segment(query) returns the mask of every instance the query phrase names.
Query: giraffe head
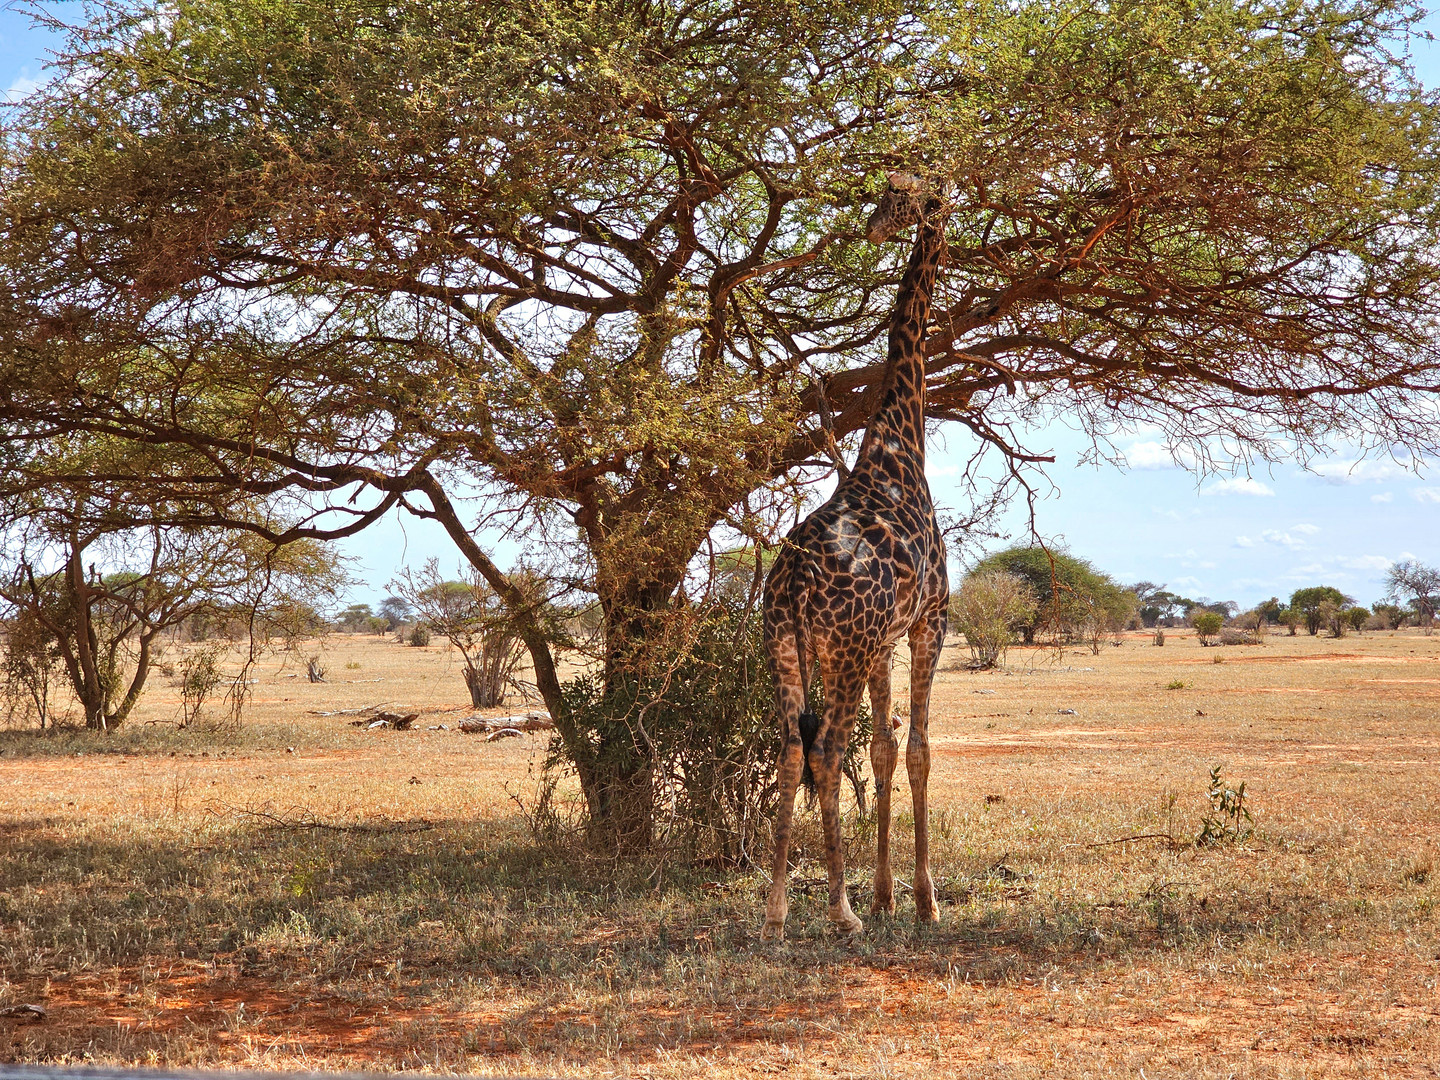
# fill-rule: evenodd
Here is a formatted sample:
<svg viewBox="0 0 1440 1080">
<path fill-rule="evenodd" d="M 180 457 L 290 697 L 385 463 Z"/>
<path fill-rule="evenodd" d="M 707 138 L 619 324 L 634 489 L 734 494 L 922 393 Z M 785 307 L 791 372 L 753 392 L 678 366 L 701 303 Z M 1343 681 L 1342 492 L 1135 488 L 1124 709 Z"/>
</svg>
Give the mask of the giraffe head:
<svg viewBox="0 0 1440 1080">
<path fill-rule="evenodd" d="M 915 174 L 903 172 L 894 172 L 888 175 L 887 187 L 881 196 L 877 207 L 867 220 L 865 234 L 870 242 L 878 244 L 887 241 L 903 228 L 931 217 L 940 208 L 941 203 L 924 180 Z"/>
</svg>

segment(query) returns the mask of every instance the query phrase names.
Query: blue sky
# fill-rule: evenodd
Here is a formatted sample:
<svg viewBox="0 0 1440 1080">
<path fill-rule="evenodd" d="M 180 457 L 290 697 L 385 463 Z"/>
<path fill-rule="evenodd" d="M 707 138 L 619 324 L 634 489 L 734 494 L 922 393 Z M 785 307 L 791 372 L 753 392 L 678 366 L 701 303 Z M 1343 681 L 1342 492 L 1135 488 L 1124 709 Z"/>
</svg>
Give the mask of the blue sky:
<svg viewBox="0 0 1440 1080">
<path fill-rule="evenodd" d="M 1341 454 L 1306 471 L 1286 463 L 1245 476 L 1200 478 L 1172 464 L 1162 445 L 1144 433 L 1118 441 L 1131 467 L 1078 465 L 1087 443 L 1062 423 L 1031 436 L 1030 447 L 1055 452 L 1057 462 L 1047 470 L 1053 487 L 1037 508 L 1037 528 L 1047 539 L 1059 541 L 1124 582 L 1147 579 L 1192 596 L 1235 600 L 1245 605 L 1307 585 L 1331 583 L 1366 604 L 1381 597 L 1384 572 L 1392 560 L 1413 557 L 1432 564 L 1440 562 L 1440 470 L 1416 477 L 1387 460 L 1355 462 Z M 425 521 L 389 519 L 344 544 L 357 580 L 353 599 L 377 603 L 397 570 L 435 556 L 447 568 L 458 565 L 459 555 L 442 531 Z M 28 19 L 0 0 L 0 90 L 13 99 L 43 80 L 48 37 L 30 27 Z M 937 503 L 958 505 L 959 439 L 953 452 L 940 443 L 933 450 L 930 472 Z M 1440 45 L 1417 40 L 1411 47 L 1417 69 L 1427 86 L 1440 86 Z M 1005 518 L 1004 530 L 1020 540 L 1029 534 L 1026 518 L 1017 510 Z M 501 542 L 493 550 L 503 566 L 519 554 L 514 544 Z M 80 4 L 51 4 L 52 11 L 78 19 Z M 1432 30 L 1440 32 L 1440 16 L 1425 21 Z"/>
</svg>

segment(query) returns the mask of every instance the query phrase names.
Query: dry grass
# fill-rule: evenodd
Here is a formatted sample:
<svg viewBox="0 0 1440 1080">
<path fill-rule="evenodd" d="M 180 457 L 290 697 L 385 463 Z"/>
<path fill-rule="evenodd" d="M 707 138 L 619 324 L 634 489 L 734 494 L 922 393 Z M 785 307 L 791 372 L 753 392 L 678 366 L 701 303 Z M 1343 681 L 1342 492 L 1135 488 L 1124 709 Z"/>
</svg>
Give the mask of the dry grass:
<svg viewBox="0 0 1440 1080">
<path fill-rule="evenodd" d="M 0 734 L 0 1005 L 35 1001 L 51 1011 L 42 1025 L 0 1020 L 0 1060 L 93 1060 L 146 1064 L 729 1077 L 763 1073 L 889 1077 L 950 1071 L 969 1076 L 1440 1076 L 1440 942 L 1435 864 L 1440 828 L 1440 639 L 1405 633 L 1336 640 L 1272 637 L 1264 648 L 1205 648 L 1174 632 L 1160 649 L 1139 634 L 1100 655 L 1011 652 L 1008 672 L 944 672 L 935 709 L 935 859 L 946 903 L 940 928 L 917 930 L 907 908 L 850 942 L 825 931 L 823 894 L 794 896 L 789 942 L 775 949 L 758 942 L 763 873 L 631 876 L 534 843 L 510 794 L 529 792 L 544 737 L 485 742 L 450 731 L 369 732 L 306 711 L 388 702 L 428 708 L 421 726 L 465 715 L 438 711 L 466 700 L 455 655 L 367 639 L 331 641 L 328 684 L 310 685 L 276 662 L 263 666 L 243 731 L 186 732 L 140 723 L 113 736 Z M 1242 845 L 1092 844 L 1139 833 L 1196 834 L 1211 764 L 1247 783 L 1258 832 Z M 797 878 L 820 877 L 816 823 L 806 819 Z M 854 879 L 865 901 L 870 843 L 862 823 L 852 846 Z M 169 720 L 179 691 L 157 685 L 140 720 Z M 905 877 L 909 819 L 901 820 L 899 876 Z"/>
</svg>

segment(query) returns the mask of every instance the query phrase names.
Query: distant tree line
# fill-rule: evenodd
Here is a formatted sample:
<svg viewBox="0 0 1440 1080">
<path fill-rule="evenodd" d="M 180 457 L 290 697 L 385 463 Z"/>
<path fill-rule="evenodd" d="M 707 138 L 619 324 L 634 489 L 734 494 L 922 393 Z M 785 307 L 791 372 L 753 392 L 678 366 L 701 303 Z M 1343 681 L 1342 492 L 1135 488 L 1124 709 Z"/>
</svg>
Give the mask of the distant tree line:
<svg viewBox="0 0 1440 1080">
<path fill-rule="evenodd" d="M 1311 636 L 1326 632 L 1335 638 L 1369 629 L 1396 629 L 1410 623 L 1430 632 L 1440 600 L 1440 571 L 1411 559 L 1394 564 L 1386 576 L 1387 597 L 1367 608 L 1334 586 L 1310 586 L 1294 590 L 1287 603 L 1274 596 L 1243 612 L 1237 602 L 1188 598 L 1147 580 L 1124 586 L 1086 560 L 1065 551 L 1038 545 L 1017 545 L 982 559 L 965 575 L 951 600 L 951 627 L 965 639 L 977 668 L 999 664 L 1011 644 L 1088 642 L 1096 653 L 1106 635 L 1118 636 L 1123 629 L 1192 626 L 1204 645 L 1220 634 L 1224 643 L 1255 642 L 1273 625 L 1287 627 L 1293 637 L 1302 627 Z"/>
</svg>

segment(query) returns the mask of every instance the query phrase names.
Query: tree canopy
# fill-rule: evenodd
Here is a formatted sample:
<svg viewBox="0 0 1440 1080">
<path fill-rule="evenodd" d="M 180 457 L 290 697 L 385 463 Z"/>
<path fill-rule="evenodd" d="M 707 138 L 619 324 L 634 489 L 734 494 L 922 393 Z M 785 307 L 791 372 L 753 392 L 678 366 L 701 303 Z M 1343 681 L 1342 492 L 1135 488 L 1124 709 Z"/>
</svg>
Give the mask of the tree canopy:
<svg viewBox="0 0 1440 1080">
<path fill-rule="evenodd" d="M 1297 589 L 1292 594 L 1289 607 L 1306 627 L 1309 634 L 1316 635 L 1325 618 L 1322 608 L 1328 604 L 1337 610 L 1353 603 L 1353 599 L 1345 595 L 1337 588 L 1329 586 L 1316 586 Z"/>
<path fill-rule="evenodd" d="M 1414 611 L 1418 622 L 1428 628 L 1434 620 L 1437 608 L 1440 604 L 1440 568 L 1432 567 L 1413 559 L 1407 559 L 1396 563 L 1387 571 L 1386 582 L 1388 595 L 1394 600 L 1406 600 Z"/>
<path fill-rule="evenodd" d="M 1136 595 L 1118 585 L 1109 575 L 1096 569 L 1089 561 L 1064 552 L 1037 546 L 1018 545 L 991 555 L 978 562 L 967 577 L 1007 574 L 1024 581 L 1032 598 L 1028 617 L 1017 622 L 1027 643 L 1046 630 L 1064 636 L 1076 635 L 1087 629 L 1101 632 L 1122 627 L 1136 607 Z"/>
<path fill-rule="evenodd" d="M 1046 455 L 1022 442 L 1026 427 L 1063 413 L 1093 435 L 1100 455 L 1124 424 L 1153 423 L 1207 464 L 1213 454 L 1303 456 L 1337 434 L 1355 444 L 1437 451 L 1432 397 L 1440 387 L 1436 108 L 1395 49 L 1415 15 L 1395 0 L 1190 0 L 799 3 L 356 0 L 117 0 L 71 34 L 47 86 L 6 112 L 0 139 L 0 485 L 13 490 L 73 478 L 76 445 L 99 436 L 141 448 L 82 468 L 84 483 L 156 506 L 186 526 L 238 524 L 272 540 L 341 537 L 397 508 L 439 520 L 476 571 L 517 612 L 528 605 L 471 531 L 478 521 L 526 531 L 570 582 L 599 597 L 611 673 L 631 663 L 717 526 L 765 542 L 868 419 L 882 372 L 879 343 L 904 253 L 863 243 L 859 225 L 886 169 L 916 169 L 954 204 L 929 349 L 928 416 L 960 425 L 976 451 L 997 450 L 1011 482 Z M 540 622 L 521 619 L 542 695 L 563 714 L 560 684 Z M 990 506 L 989 469 L 972 460 L 966 515 Z M 236 493 L 281 507 L 270 523 L 235 512 Z"/>
</svg>

